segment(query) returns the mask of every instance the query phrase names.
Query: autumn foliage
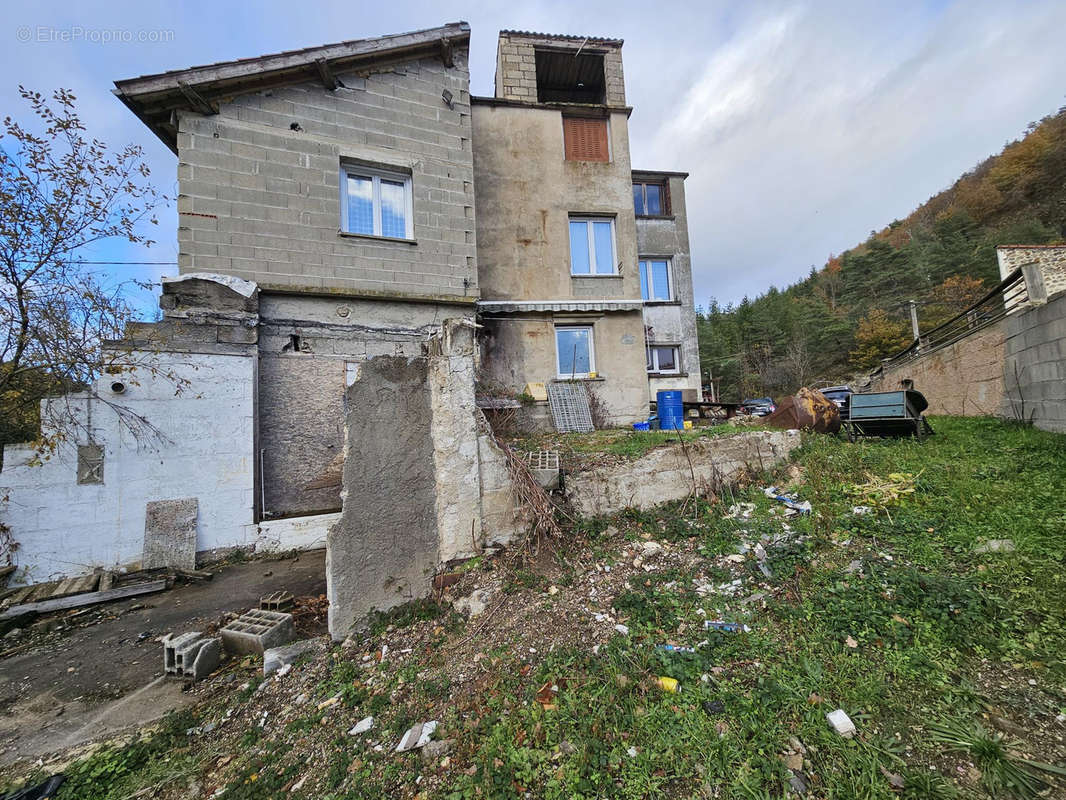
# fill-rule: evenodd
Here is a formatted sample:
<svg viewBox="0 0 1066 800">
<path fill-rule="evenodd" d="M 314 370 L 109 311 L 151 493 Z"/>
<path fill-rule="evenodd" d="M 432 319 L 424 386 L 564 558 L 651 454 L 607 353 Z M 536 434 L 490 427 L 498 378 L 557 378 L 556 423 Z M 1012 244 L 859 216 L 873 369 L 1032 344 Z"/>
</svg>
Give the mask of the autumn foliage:
<svg viewBox="0 0 1066 800">
<path fill-rule="evenodd" d="M 792 393 L 800 383 L 842 382 L 910 345 L 909 301 L 916 301 L 920 331 L 930 331 L 984 296 L 1000 281 L 995 245 L 1060 243 L 1066 240 L 1066 108 L 1028 127 L 1026 135 L 986 160 L 904 218 L 895 221 L 844 253 L 829 256 L 822 268 L 812 268 L 807 278 L 783 290 L 772 288 L 759 297 L 724 307 L 712 300 L 699 319 L 701 364 L 717 380 L 723 399 Z M 796 349 L 804 351 L 803 369 L 797 369 Z"/>
</svg>

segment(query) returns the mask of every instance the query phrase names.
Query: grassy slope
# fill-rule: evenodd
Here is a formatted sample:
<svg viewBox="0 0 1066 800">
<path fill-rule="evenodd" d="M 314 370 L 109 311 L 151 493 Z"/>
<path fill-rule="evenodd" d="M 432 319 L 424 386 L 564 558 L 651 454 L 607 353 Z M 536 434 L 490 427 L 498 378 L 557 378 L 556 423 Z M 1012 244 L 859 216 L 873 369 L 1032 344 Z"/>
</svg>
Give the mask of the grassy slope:
<svg viewBox="0 0 1066 800">
<path fill-rule="evenodd" d="M 792 735 L 806 746 L 812 798 L 896 798 L 886 774 L 905 777 L 907 798 L 982 797 L 1003 766 L 1001 757 L 949 752 L 934 739 L 929 723 L 958 721 L 1008 727 L 1019 755 L 1062 764 L 1066 726 L 1054 718 L 1066 711 L 1066 579 L 1062 566 L 1066 558 L 1066 438 L 990 420 L 935 419 L 937 435 L 927 442 L 847 442 L 829 437 L 813 438 L 797 456 L 806 478 L 798 493 L 814 504 L 814 516 L 791 522 L 796 537 L 768 550 L 773 579 L 764 578 L 751 560 L 739 565 L 724 560 L 741 540 L 783 531 L 776 505 L 755 487 L 680 519 L 677 506 L 585 523 L 586 539 L 540 570 L 508 572 L 484 563 L 469 570 L 478 585 L 506 574 L 507 608 L 465 624 L 455 617 L 394 619 L 394 630 L 377 629 L 364 648 L 413 646 L 408 660 L 363 666 L 362 650 L 342 650 L 293 670 L 286 690 L 233 692 L 217 677 L 198 713 L 203 720 L 234 718 L 214 732 L 183 741 L 182 721 L 159 734 L 166 747 L 104 751 L 80 763 L 59 798 L 119 798 L 146 784 L 160 787 L 155 796 L 188 797 L 188 774 L 201 775 L 197 797 L 227 786 L 224 797 L 556 797 L 781 797 L 787 777 L 780 756 Z M 882 478 L 894 472 L 916 475 L 916 492 L 873 516 L 854 516 L 848 486 L 868 474 Z M 441 719 L 437 737 L 456 740 L 445 766 L 389 752 L 404 728 L 427 717 Z M 616 581 L 610 602 L 618 616 L 596 635 L 567 627 L 588 601 L 573 602 L 590 572 Z M 705 638 L 701 612 L 746 620 L 754 630 L 746 635 L 716 634 L 695 654 L 667 654 L 654 648 L 663 641 L 695 647 Z M 669 548 L 655 571 L 634 570 L 622 548 L 649 535 Z M 849 742 L 830 732 L 823 715 L 840 706 L 856 721 L 860 734 Z M 696 595 L 692 578 L 744 581 L 738 597 Z M 347 727 L 371 712 L 383 753 L 344 733 Z M 1011 537 L 1018 547 L 1012 554 L 973 554 L 975 542 Z M 757 504 L 752 520 L 724 519 L 723 511 L 735 499 Z M 560 687 L 554 709 L 544 709 L 534 695 L 548 681 Z M 666 694 L 649 682 L 662 674 L 680 680 L 681 694 Z M 344 690 L 338 706 L 318 711 L 316 702 Z M 765 591 L 765 603 L 739 604 L 739 597 Z M 616 619 L 628 625 L 629 636 L 612 634 Z M 853 560 L 863 561 L 861 574 L 842 571 Z M 545 591 L 549 580 L 563 587 L 553 596 Z"/>
</svg>

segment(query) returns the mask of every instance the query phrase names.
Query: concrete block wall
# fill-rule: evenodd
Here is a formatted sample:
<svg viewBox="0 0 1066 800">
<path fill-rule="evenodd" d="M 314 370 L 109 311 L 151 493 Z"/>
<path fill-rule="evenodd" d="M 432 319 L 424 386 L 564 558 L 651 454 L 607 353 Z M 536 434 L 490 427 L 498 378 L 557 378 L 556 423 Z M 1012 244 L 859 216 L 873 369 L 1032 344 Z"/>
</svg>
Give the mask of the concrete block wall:
<svg viewBox="0 0 1066 800">
<path fill-rule="evenodd" d="M 578 37 L 568 37 L 508 31 L 500 31 L 498 43 L 495 97 L 505 99 L 536 103 L 538 96 L 537 91 L 535 53 L 538 46 L 557 50 L 561 48 L 571 49 L 576 52 L 581 48 L 584 52 L 603 51 L 606 92 L 606 105 L 620 107 L 626 106 L 621 49 L 621 44 L 612 40 Z"/>
<path fill-rule="evenodd" d="M 991 416 L 999 414 L 1004 398 L 1003 370 L 1007 321 L 1001 320 L 950 345 L 931 352 L 907 363 L 889 368 L 871 382 L 870 391 L 890 391 L 898 389 L 902 380 L 909 378 L 928 401 L 930 414 Z"/>
<path fill-rule="evenodd" d="M 1066 432 L 1066 292 L 1061 292 L 1043 305 L 1028 307 L 1007 317 L 1003 378 L 1006 388 L 1001 414 L 1007 418 L 1031 420 L 1035 426 L 1049 431 Z"/>
<path fill-rule="evenodd" d="M 476 253 L 467 48 L 455 48 L 453 68 L 446 68 L 439 58 L 427 58 L 367 72 L 338 74 L 344 87 L 329 92 L 317 81 L 243 95 L 221 104 L 218 116 L 181 112 L 178 129 L 179 229 L 179 264 L 182 271 L 211 271 L 254 280 L 265 288 L 342 292 L 371 296 L 476 297 Z M 340 234 L 340 174 L 342 159 L 412 174 L 415 241 L 404 242 Z M 454 97 L 450 109 L 441 96 L 445 89 Z"/>
<path fill-rule="evenodd" d="M 139 441 L 120 422 L 110 407 L 81 393 L 49 402 L 69 404 L 79 415 L 82 424 L 77 441 L 68 441 L 41 465 L 34 465 L 32 450 L 26 446 L 7 446 L 0 478 L 0 521 L 9 527 L 17 545 L 15 583 L 32 583 L 124 565 L 139 567 L 144 540 L 146 503 L 157 500 L 196 498 L 199 505 L 196 551 L 242 546 L 254 540 L 253 416 L 256 361 L 253 355 L 167 353 L 150 356 L 162 372 L 187 383 L 178 395 L 175 381 L 141 370 L 122 376 L 128 389 L 112 399 L 145 418 L 159 433 Z M 77 445 L 91 441 L 104 450 L 103 483 L 79 484 L 77 480 Z M 100 379 L 94 391 L 107 395 L 114 375 Z M 46 406 L 42 416 L 47 420 L 51 414 Z"/>
</svg>

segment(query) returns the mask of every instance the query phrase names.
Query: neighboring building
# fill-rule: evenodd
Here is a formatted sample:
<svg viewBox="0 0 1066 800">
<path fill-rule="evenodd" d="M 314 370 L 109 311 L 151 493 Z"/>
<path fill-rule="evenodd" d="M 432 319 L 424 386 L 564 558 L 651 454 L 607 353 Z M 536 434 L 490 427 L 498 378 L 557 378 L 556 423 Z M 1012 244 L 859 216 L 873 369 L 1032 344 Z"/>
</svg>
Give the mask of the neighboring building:
<svg viewBox="0 0 1066 800">
<path fill-rule="evenodd" d="M 702 386 L 696 323 L 684 188 L 686 173 L 633 171 L 633 199 L 636 219 L 639 268 L 647 345 L 647 367 L 652 397 L 659 390 L 690 390 L 686 395 L 698 399 Z"/>
<path fill-rule="evenodd" d="M 620 40 L 504 31 L 499 36 L 495 98 L 472 97 L 481 322 L 484 326 L 483 373 L 488 384 L 519 393 L 529 384 L 576 379 L 586 381 L 605 405 L 614 424 L 626 425 L 648 417 L 649 377 L 653 388 L 700 387 L 682 176 L 668 173 L 633 173 L 629 159 L 628 118 L 632 109 L 626 105 Z M 646 178 L 663 190 L 662 202 L 673 196 L 680 215 L 671 217 L 668 205 L 634 214 L 635 180 Z M 646 270 L 654 272 L 653 287 L 647 287 Z M 646 325 L 654 331 L 655 341 L 646 340 Z"/>
<path fill-rule="evenodd" d="M 481 320 L 486 329 L 483 368 L 487 381 L 519 393 L 528 384 L 576 378 L 589 382 L 617 424 L 624 425 L 647 418 L 649 395 L 644 362 L 644 340 L 627 124 L 620 40 L 505 32 L 499 38 L 495 98 L 472 98 Z"/>
</svg>

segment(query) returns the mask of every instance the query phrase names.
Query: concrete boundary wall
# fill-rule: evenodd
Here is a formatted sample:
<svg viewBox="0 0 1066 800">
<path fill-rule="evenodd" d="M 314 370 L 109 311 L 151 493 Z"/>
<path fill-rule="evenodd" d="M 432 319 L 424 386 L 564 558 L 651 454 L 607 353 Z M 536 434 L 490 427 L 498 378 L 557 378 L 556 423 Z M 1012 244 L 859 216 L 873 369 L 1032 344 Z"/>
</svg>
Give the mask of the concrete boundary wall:
<svg viewBox="0 0 1066 800">
<path fill-rule="evenodd" d="M 1036 427 L 1055 432 L 1066 432 L 1066 292 L 1062 292 L 1044 304 L 1032 306 L 1019 313 L 1009 315 L 1007 321 L 1003 377 L 1006 387 L 1001 414 L 1008 418 L 1031 420 Z"/>
<path fill-rule="evenodd" d="M 901 380 L 910 379 L 929 402 L 929 414 L 990 416 L 998 414 L 1004 399 L 1003 365 L 1007 320 L 1001 320 L 952 344 L 926 354 L 899 366 L 890 366 L 871 382 L 870 391 L 891 391 L 899 388 Z"/>
</svg>

